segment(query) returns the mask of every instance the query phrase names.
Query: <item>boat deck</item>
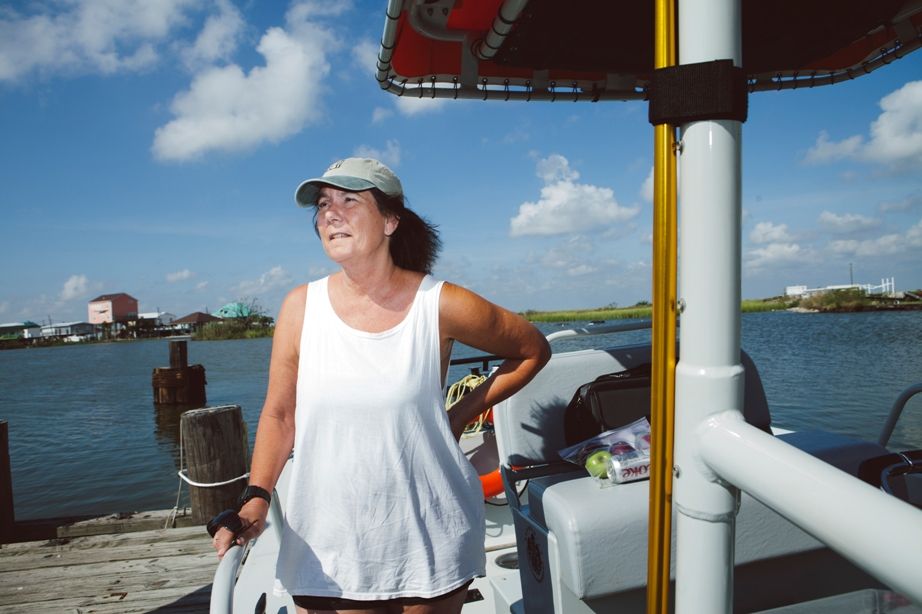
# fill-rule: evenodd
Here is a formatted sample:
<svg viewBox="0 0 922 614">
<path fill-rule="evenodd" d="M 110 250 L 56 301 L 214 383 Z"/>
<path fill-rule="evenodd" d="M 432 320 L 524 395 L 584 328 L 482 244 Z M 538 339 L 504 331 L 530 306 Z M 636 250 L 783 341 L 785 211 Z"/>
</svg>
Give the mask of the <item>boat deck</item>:
<svg viewBox="0 0 922 614">
<path fill-rule="evenodd" d="M 92 535 L 8 544 L 0 546 L 0 614 L 16 612 L 123 613 L 149 612 L 168 613 L 208 612 L 212 580 L 217 561 L 208 536 L 201 525 L 181 528 L 148 530 L 127 533 Z"/>
</svg>

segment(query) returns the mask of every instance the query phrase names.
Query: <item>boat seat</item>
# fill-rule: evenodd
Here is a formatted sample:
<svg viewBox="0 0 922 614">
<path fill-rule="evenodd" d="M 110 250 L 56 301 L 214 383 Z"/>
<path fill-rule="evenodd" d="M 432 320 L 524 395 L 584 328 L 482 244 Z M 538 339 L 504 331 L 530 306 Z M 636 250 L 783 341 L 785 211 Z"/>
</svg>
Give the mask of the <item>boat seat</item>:
<svg viewBox="0 0 922 614">
<path fill-rule="evenodd" d="M 506 460 L 509 466 L 529 466 L 561 461 L 558 451 L 568 445 L 564 438 L 564 411 L 577 388 L 601 375 L 634 368 L 651 362 L 651 347 L 647 344 L 605 349 L 586 350 L 554 354 L 546 366 L 519 392 L 499 405 L 494 416 L 500 458 Z M 745 421 L 771 434 L 771 420 L 763 388 L 754 364 L 744 351 L 740 358 L 745 369 L 744 412 Z M 626 424 L 646 414 L 649 408 L 625 407 L 622 424 Z"/>
<path fill-rule="evenodd" d="M 511 504 L 515 526 L 525 613 L 602 611 L 642 609 L 645 596 L 647 553 L 648 481 L 613 485 L 588 476 L 584 469 L 562 461 L 557 451 L 565 447 L 563 414 L 576 388 L 602 374 L 631 368 L 650 361 L 650 345 L 558 353 L 528 385 L 494 409 L 494 423 L 507 497 Z M 745 570 L 770 559 L 823 549 L 823 545 L 768 508 L 742 492 L 737 524 L 736 549 L 737 585 L 747 577 Z M 771 432 L 767 402 L 755 365 L 744 353 L 741 361 L 745 369 L 744 418 L 756 427 Z M 851 452 L 842 453 L 842 441 L 818 436 L 798 438 L 791 433 L 792 443 L 799 443 L 850 468 L 859 456 L 872 452 L 856 444 Z M 515 484 L 528 478 L 527 504 L 521 504 L 515 494 Z M 625 408 L 625 424 L 648 411 L 644 408 Z M 739 600 L 762 592 L 757 588 L 743 592 Z M 759 584 L 758 573 L 751 573 L 752 583 Z"/>
</svg>

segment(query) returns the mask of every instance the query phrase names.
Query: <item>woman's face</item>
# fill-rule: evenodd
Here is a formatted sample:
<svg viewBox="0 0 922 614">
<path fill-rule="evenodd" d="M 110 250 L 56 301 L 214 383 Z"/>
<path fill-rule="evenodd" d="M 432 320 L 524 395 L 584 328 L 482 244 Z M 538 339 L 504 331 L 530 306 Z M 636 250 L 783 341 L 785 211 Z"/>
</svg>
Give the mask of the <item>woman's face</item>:
<svg viewBox="0 0 922 614">
<path fill-rule="evenodd" d="M 397 227 L 396 217 L 382 215 L 371 191 L 353 192 L 345 191 L 325 185 L 321 189 L 317 202 L 317 227 L 325 252 L 334 262 L 341 263 L 354 258 L 370 257 L 383 254 L 389 256 L 388 238 Z"/>
</svg>

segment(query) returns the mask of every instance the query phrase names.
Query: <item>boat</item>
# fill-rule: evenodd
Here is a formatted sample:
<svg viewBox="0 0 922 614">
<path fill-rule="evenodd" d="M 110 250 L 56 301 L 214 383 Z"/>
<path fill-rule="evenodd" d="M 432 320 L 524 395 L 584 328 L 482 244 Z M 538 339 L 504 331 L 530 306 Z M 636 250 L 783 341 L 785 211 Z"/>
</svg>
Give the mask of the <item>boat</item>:
<svg viewBox="0 0 922 614">
<path fill-rule="evenodd" d="M 922 612 L 922 493 L 919 451 L 892 451 L 886 445 L 908 399 L 922 391 L 922 383 L 894 393 L 894 406 L 877 442 L 820 431 L 788 431 L 773 423 L 757 367 L 740 346 L 741 136 L 750 93 L 831 85 L 884 67 L 922 47 L 922 3 L 904 0 L 817 2 L 734 0 L 626 0 L 621 2 L 525 0 L 389 0 L 376 75 L 382 89 L 399 96 L 532 102 L 649 100 L 654 134 L 654 265 L 652 338 L 650 344 L 617 344 L 621 324 L 561 330 L 549 336 L 599 335 L 595 349 L 554 353 L 548 365 L 525 388 L 493 409 L 494 430 L 468 442 L 472 459 L 495 443 L 505 493 L 487 500 L 487 575 L 471 584 L 464 613 L 701 612 Z M 624 422 L 649 412 L 652 431 L 650 479 L 612 484 L 561 460 L 563 415 L 576 388 L 600 375 L 626 371 L 649 363 L 650 379 L 622 399 Z M 232 548 L 217 567 L 212 592 L 211 612 L 292 612 L 292 604 L 274 597 L 271 590 L 288 466 L 271 505 L 267 531 L 245 549 Z M 683 204 L 679 245 L 676 208 L 678 194 Z M 676 159 L 684 165 L 680 184 L 676 179 Z"/>
</svg>

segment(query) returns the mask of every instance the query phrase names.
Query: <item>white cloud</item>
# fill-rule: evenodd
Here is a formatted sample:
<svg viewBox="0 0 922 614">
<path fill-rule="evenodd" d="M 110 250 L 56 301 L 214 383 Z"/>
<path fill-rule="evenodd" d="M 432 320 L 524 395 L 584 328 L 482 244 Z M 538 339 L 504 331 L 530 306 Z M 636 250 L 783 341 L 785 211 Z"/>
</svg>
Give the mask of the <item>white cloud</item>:
<svg viewBox="0 0 922 614">
<path fill-rule="evenodd" d="M 365 39 L 354 45 L 352 49 L 353 60 L 360 71 L 373 74 L 376 70 L 378 55 L 378 44 L 371 40 Z"/>
<path fill-rule="evenodd" d="M 922 207 L 922 191 L 917 191 L 898 201 L 881 203 L 878 208 L 882 213 L 908 211 Z"/>
<path fill-rule="evenodd" d="M 194 273 L 187 269 L 179 271 L 166 274 L 166 281 L 170 283 L 187 280 L 193 277 Z"/>
<path fill-rule="evenodd" d="M 160 160 L 184 161 L 196 158 L 210 151 L 238 151 L 252 148 L 267 142 L 275 143 L 289 137 L 320 117 L 320 82 L 330 70 L 326 54 L 338 45 L 331 32 L 320 25 L 306 19 L 312 15 L 312 3 L 306 3 L 289 10 L 285 29 L 274 27 L 267 30 L 256 49 L 265 59 L 265 65 L 254 67 L 247 73 L 237 64 L 206 69 L 195 77 L 188 90 L 177 95 L 170 107 L 176 118 L 156 130 L 152 152 Z"/>
<path fill-rule="evenodd" d="M 355 149 L 354 154 L 357 157 L 365 157 L 377 159 L 393 169 L 400 165 L 401 151 L 399 141 L 391 139 L 386 142 L 384 150 L 374 148 L 366 145 L 360 145 Z"/>
<path fill-rule="evenodd" d="M 18 13 L 15 9 L 4 9 L 0 14 L 0 80 L 16 80 L 34 72 L 75 74 L 88 73 L 110 74 L 147 68 L 159 60 L 155 46 L 166 38 L 172 29 L 185 21 L 187 10 L 197 7 L 198 0 L 163 0 L 156 2 L 145 0 L 89 0 L 84 2 L 46 3 L 30 3 L 31 14 Z M 62 11 L 51 15 L 44 6 L 64 6 Z"/>
<path fill-rule="evenodd" d="M 302 22 L 317 17 L 337 17 L 352 9 L 353 5 L 352 0 L 340 0 L 337 2 L 326 2 L 322 0 L 301 0 L 293 2 L 287 13 L 286 17 L 289 21 Z"/>
<path fill-rule="evenodd" d="M 207 288 L 210 282 L 206 281 L 202 281 L 198 283 L 195 286 L 197 290 L 203 290 Z"/>
<path fill-rule="evenodd" d="M 804 262 L 810 258 L 810 252 L 795 243 L 771 243 L 764 246 L 751 250 L 746 254 L 745 265 L 748 270 L 752 272 L 776 266 L 787 265 Z"/>
<path fill-rule="evenodd" d="M 875 256 L 895 254 L 900 252 L 903 249 L 904 241 L 902 236 L 898 234 L 889 234 L 872 239 L 860 241 L 858 240 L 838 240 L 830 243 L 830 249 L 835 253 L 840 254 L 860 256 Z"/>
<path fill-rule="evenodd" d="M 866 257 L 896 255 L 901 255 L 910 250 L 916 250 L 922 248 L 922 219 L 916 224 L 908 229 L 905 234 L 891 233 L 873 239 L 863 240 L 840 240 L 831 242 L 829 246 L 832 251 L 837 254 L 849 255 Z"/>
<path fill-rule="evenodd" d="M 624 207 L 618 204 L 611 189 L 588 184 L 576 183 L 580 173 L 570 168 L 567 158 L 554 154 L 537 162 L 537 173 L 544 183 L 538 202 L 526 202 L 520 205 L 518 214 L 510 220 L 510 236 L 563 234 L 605 228 L 617 223 L 629 220 L 638 215 L 639 207 Z"/>
<path fill-rule="evenodd" d="M 850 233 L 877 227 L 880 221 L 858 214 L 845 213 L 840 215 L 829 211 L 823 211 L 819 217 L 819 221 L 822 226 L 830 231 L 838 233 Z"/>
<path fill-rule="evenodd" d="M 236 290 L 239 296 L 255 296 L 271 290 L 287 286 L 292 282 L 292 278 L 284 268 L 280 266 L 276 266 L 263 274 L 256 280 L 247 280 L 242 282 L 237 285 Z"/>
<path fill-rule="evenodd" d="M 869 128 L 870 137 L 867 141 L 860 135 L 855 135 L 839 141 L 830 141 L 826 130 L 820 133 L 815 144 L 807 153 L 805 161 L 809 163 L 823 163 L 843 159 L 859 159 L 887 166 L 893 170 L 916 169 L 922 168 L 922 81 L 912 81 L 881 99 L 880 104 L 882 112 Z"/>
<path fill-rule="evenodd" d="M 853 157 L 860 149 L 864 139 L 859 135 L 852 136 L 837 142 L 830 140 L 828 133 L 825 130 L 820 132 L 814 146 L 809 149 L 805 158 L 806 162 L 812 164 L 820 164 Z"/>
<path fill-rule="evenodd" d="M 871 137 L 863 153 L 864 157 L 875 162 L 902 167 L 922 168 L 922 81 L 914 81 L 906 84 L 901 88 L 884 97 L 880 102 L 883 113 L 871 124 L 870 131 Z"/>
<path fill-rule="evenodd" d="M 395 106 L 400 114 L 407 116 L 414 116 L 425 113 L 435 112 L 441 109 L 447 100 L 439 98 L 423 97 L 421 98 L 416 95 L 409 95 L 394 98 Z"/>
<path fill-rule="evenodd" d="M 593 252 L 594 247 L 590 239 L 581 235 L 575 235 L 568 238 L 563 242 L 547 249 L 541 254 L 539 261 L 543 268 L 562 270 L 568 271 L 578 269 L 584 264 L 580 259 Z"/>
<path fill-rule="evenodd" d="M 789 232 L 786 224 L 774 224 L 770 222 L 759 222 L 750 233 L 749 240 L 753 243 L 758 244 L 791 242 L 792 238 Z"/>
<path fill-rule="evenodd" d="M 922 248 L 922 218 L 918 223 L 909 229 L 906 234 L 907 245 L 912 248 Z"/>
<path fill-rule="evenodd" d="M 382 107 L 375 107 L 372 114 L 372 123 L 379 123 L 383 121 L 389 117 L 393 115 L 393 111 Z"/>
<path fill-rule="evenodd" d="M 568 159 L 559 154 L 552 154 L 546 158 L 539 159 L 536 165 L 536 174 L 540 178 L 547 184 L 565 181 L 576 181 L 580 176 L 577 170 L 570 168 Z"/>
<path fill-rule="evenodd" d="M 83 296 L 87 293 L 89 285 L 88 278 L 84 275 L 71 275 L 63 286 L 60 295 L 60 300 L 67 301 L 79 298 Z"/>
<path fill-rule="evenodd" d="M 647 202 L 652 202 L 654 198 L 654 168 L 652 167 L 641 187 L 640 194 L 642 199 Z"/>
<path fill-rule="evenodd" d="M 183 52 L 184 60 L 187 66 L 194 70 L 212 64 L 217 61 L 225 61 L 232 57 L 244 28 L 245 23 L 238 9 L 228 0 L 217 0 L 218 13 L 208 17 L 201 31 L 192 45 Z"/>
<path fill-rule="evenodd" d="M 567 270 L 567 275 L 572 277 L 585 275 L 590 274 L 596 272 L 598 268 L 585 263 L 584 263 Z"/>
</svg>

